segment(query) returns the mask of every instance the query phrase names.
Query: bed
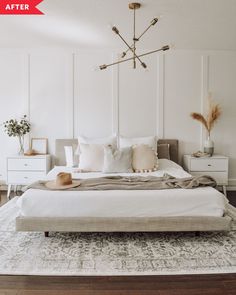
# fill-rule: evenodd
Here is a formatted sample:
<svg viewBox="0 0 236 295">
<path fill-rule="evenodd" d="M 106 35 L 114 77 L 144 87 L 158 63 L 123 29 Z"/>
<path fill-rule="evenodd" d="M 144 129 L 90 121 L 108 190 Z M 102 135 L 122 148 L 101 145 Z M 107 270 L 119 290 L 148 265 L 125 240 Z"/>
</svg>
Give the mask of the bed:
<svg viewBox="0 0 236 295">
<path fill-rule="evenodd" d="M 47 191 L 32 189 L 26 191 L 18 201 L 21 211 L 21 215 L 16 218 L 16 231 L 41 231 L 47 233 L 51 231 L 84 232 L 147 232 L 154 231 L 158 232 L 175 231 L 192 231 L 196 232 L 205 231 L 224 231 L 231 230 L 232 226 L 232 216 L 228 215 L 226 209 L 227 203 L 224 195 L 215 189 L 210 187 L 201 187 L 193 189 L 174 189 L 142 191 L 135 190 L 129 191 L 56 191 Z M 175 177 L 183 178 L 191 176 L 178 165 L 178 140 L 159 140 L 159 143 L 168 143 L 170 146 L 170 160 L 164 159 L 159 159 L 160 167 L 158 171 L 150 172 L 152 176 L 163 176 L 164 172 Z M 77 144 L 77 140 L 56 140 L 56 166 L 48 174 L 47 179 L 54 179 L 57 174 L 62 171 L 71 172 L 74 178 L 91 178 L 105 176 L 101 173 L 79 173 L 73 168 L 65 167 L 64 146 Z M 123 172 L 122 176 L 129 176 L 131 175 Z"/>
</svg>

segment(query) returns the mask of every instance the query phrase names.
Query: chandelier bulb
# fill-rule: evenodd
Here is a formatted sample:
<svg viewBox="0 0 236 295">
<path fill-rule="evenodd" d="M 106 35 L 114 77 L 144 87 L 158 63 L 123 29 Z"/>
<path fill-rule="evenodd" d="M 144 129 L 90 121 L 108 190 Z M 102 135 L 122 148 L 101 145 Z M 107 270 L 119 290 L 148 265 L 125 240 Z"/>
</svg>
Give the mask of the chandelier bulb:
<svg viewBox="0 0 236 295">
<path fill-rule="evenodd" d="M 121 57 L 122 58 L 124 58 L 126 56 L 126 52 L 122 52 Z"/>
<path fill-rule="evenodd" d="M 103 70 L 107 68 L 107 66 L 108 65 L 104 64 L 100 66 L 99 65 L 100 70 Z"/>
<path fill-rule="evenodd" d="M 144 69 L 148 68 L 147 67 L 147 66 L 143 61 L 141 64 Z"/>
<path fill-rule="evenodd" d="M 170 46 L 168 45 L 166 45 L 162 47 L 162 50 L 165 51 L 170 49 Z"/>
<path fill-rule="evenodd" d="M 151 21 L 151 25 L 153 25 L 153 26 L 158 22 L 159 18 L 155 17 L 157 18 L 155 18 Z"/>
<path fill-rule="evenodd" d="M 92 70 L 95 72 L 99 71 L 100 67 L 96 66 L 94 66 L 93 65 Z"/>
<path fill-rule="evenodd" d="M 119 31 L 116 26 L 113 26 L 112 29 L 113 32 L 117 34 L 119 34 Z"/>
</svg>

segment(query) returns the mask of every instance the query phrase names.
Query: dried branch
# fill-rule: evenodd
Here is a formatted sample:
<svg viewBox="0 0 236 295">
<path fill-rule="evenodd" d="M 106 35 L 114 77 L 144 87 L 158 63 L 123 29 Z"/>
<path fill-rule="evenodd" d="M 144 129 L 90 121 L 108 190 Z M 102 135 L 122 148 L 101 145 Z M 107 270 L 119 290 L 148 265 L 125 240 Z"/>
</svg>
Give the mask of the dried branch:
<svg viewBox="0 0 236 295">
<path fill-rule="evenodd" d="M 209 132 L 208 125 L 206 120 L 202 114 L 198 113 L 194 113 L 196 112 L 192 113 L 191 112 L 191 117 L 196 120 L 203 124 L 207 131 Z"/>
</svg>

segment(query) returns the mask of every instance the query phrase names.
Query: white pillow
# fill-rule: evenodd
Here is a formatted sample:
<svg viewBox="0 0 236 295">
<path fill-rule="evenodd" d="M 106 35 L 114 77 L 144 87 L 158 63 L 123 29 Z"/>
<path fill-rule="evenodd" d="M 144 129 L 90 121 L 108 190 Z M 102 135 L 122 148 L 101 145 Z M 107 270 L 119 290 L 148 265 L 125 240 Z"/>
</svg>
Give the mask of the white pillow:
<svg viewBox="0 0 236 295">
<path fill-rule="evenodd" d="M 72 146 L 64 146 L 65 153 L 66 165 L 68 167 L 73 167 L 78 166 L 78 157 L 79 156 L 75 155 L 75 152 Z"/>
<path fill-rule="evenodd" d="M 108 145 L 112 145 L 113 148 L 117 148 L 117 137 L 115 136 L 106 137 L 102 138 L 88 138 L 84 136 L 79 136 L 78 139 L 78 147 L 76 153 L 76 154 L 80 154 L 80 144 L 93 144 Z"/>
<path fill-rule="evenodd" d="M 132 148 L 130 147 L 118 150 L 117 149 L 113 149 L 112 146 L 104 146 L 104 160 L 103 173 L 128 173 L 133 172 L 132 165 Z"/>
<path fill-rule="evenodd" d="M 102 171 L 103 169 L 104 156 L 104 152 L 103 145 L 97 144 L 85 144 L 81 143 L 80 146 L 80 152 L 79 169 L 83 171 L 93 172 Z"/>
<path fill-rule="evenodd" d="M 157 140 L 156 136 L 142 137 L 137 137 L 129 138 L 120 136 L 119 139 L 119 147 L 121 148 L 130 147 L 134 145 L 139 145 L 143 144 L 147 145 L 152 148 L 156 151 L 157 149 Z"/>
</svg>

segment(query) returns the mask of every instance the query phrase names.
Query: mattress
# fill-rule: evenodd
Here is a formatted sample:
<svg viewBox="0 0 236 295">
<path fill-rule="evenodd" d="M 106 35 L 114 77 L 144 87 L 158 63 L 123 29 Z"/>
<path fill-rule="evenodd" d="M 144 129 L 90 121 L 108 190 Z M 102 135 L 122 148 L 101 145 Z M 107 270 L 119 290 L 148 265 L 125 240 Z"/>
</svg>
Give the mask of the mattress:
<svg viewBox="0 0 236 295">
<path fill-rule="evenodd" d="M 187 189 L 144 190 L 118 190 L 96 191 L 55 191 L 30 189 L 26 191 L 18 201 L 21 213 L 21 216 L 32 217 L 157 217 L 180 216 L 212 216 L 219 217 L 223 216 L 225 209 L 225 198 L 223 194 L 211 187 L 201 187 L 203 188 Z M 136 173 L 107 174 L 97 173 L 78 173 L 76 168 L 72 168 L 60 166 L 51 170 L 46 178 L 49 180 L 54 179 L 58 173 L 63 171 L 72 173 L 74 179 L 101 177 L 111 175 L 134 176 Z M 158 176 L 162 176 L 167 173 L 175 177 L 183 178 L 191 176 L 175 163 L 169 160 L 164 159 L 159 162 L 159 170 L 154 172 L 148 173 L 148 175 Z M 147 173 L 141 174 L 137 175 L 147 176 Z"/>
</svg>

